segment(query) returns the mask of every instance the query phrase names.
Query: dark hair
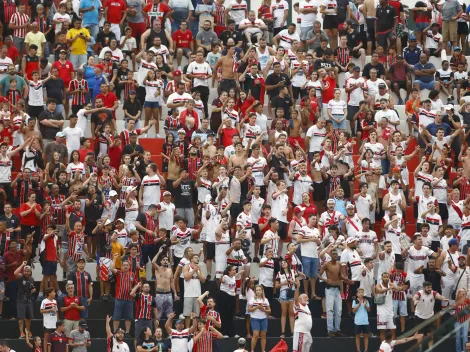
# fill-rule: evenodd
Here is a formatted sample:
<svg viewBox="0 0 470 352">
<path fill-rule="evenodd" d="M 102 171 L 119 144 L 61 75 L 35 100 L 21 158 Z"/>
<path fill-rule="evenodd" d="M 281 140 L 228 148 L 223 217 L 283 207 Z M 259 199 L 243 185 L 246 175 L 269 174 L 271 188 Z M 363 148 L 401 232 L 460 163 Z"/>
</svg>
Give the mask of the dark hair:
<svg viewBox="0 0 470 352">
<path fill-rule="evenodd" d="M 47 101 L 47 105 L 51 104 L 52 103 L 57 104 L 57 100 L 53 98 L 48 98 Z"/>
<path fill-rule="evenodd" d="M 426 281 L 423 283 L 423 287 L 427 287 L 432 286 L 432 283 L 428 281 Z"/>
<path fill-rule="evenodd" d="M 55 292 L 55 289 L 52 287 L 47 287 L 49 288 L 45 289 L 45 297 L 47 297 L 51 292 Z"/>
</svg>

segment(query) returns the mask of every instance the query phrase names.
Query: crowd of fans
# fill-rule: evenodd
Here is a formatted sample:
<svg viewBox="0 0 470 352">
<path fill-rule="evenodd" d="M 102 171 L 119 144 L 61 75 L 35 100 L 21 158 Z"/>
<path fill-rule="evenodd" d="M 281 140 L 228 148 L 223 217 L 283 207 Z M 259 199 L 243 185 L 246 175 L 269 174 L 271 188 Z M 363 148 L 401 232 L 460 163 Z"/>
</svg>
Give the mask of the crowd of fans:
<svg viewBox="0 0 470 352">
<path fill-rule="evenodd" d="M 201 352 L 217 350 L 217 339 L 237 336 L 233 319 L 247 319 L 246 337 L 251 339 L 251 352 L 259 343 L 265 352 L 268 324 L 281 324 L 281 338 L 293 337 L 293 351 L 310 351 L 312 315 L 308 305 L 321 304 L 329 337 L 341 336 L 342 300 L 346 301 L 349 316 L 354 317 L 357 351 L 368 351 L 369 313 L 376 310 L 382 352 L 412 340 L 432 342 L 433 325 L 440 326 L 440 315 L 433 324 L 421 324 L 443 309 L 455 316 L 457 352 L 466 349 L 470 287 L 470 147 L 466 146 L 470 121 L 470 83 L 466 58 L 468 26 L 468 10 L 456 0 L 433 3 L 419 0 L 413 8 L 405 8 L 399 1 L 347 0 L 303 0 L 295 4 L 285 0 L 264 0 L 259 9 L 249 9 L 245 0 L 126 0 L 28 0 L 6 0 L 0 3 L 3 42 L 0 49 L 0 313 L 5 319 L 17 318 L 20 338 L 35 352 L 50 344 L 50 352 L 82 352 L 92 348 L 86 320 L 96 289 L 102 301 L 114 300 L 114 314 L 105 318 L 109 351 L 130 351 L 124 339 L 133 336 L 137 351 L 191 350 Z M 32 337 L 33 301 L 40 301 L 45 337 Z M 138 144 L 155 129 L 156 138 L 166 138 L 157 156 Z M 419 334 L 396 341 L 394 333 L 420 323 Z M 281 319 L 270 322 L 272 301 L 279 300 Z M 97 288 L 85 265 L 96 262 Z M 204 284 L 218 288 L 214 297 L 201 288 Z M 43 277 L 33 276 L 34 266 L 40 263 Z M 409 33 L 408 18 L 412 17 L 417 29 Z M 6 342 L 0 342 L 0 351 L 10 351 Z M 247 341 L 239 339 L 240 352 Z M 65 280 L 65 293 L 58 285 Z"/>
</svg>

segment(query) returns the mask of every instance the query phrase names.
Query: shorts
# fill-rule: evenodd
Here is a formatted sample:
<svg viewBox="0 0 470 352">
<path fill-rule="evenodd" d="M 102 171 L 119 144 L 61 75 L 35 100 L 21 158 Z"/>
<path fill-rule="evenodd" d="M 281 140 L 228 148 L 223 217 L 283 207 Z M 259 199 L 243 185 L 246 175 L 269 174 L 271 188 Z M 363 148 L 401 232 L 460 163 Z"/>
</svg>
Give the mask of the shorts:
<svg viewBox="0 0 470 352">
<path fill-rule="evenodd" d="M 457 21 L 453 20 L 448 22 L 443 21 L 442 26 L 442 40 L 443 42 L 452 41 L 457 41 L 458 39 L 457 30 L 458 28 Z"/>
<path fill-rule="evenodd" d="M 454 281 L 442 279 L 442 296 L 451 298 L 451 293 L 455 290 L 455 286 L 456 286 Z M 441 303 L 442 307 L 446 307 L 449 306 L 450 301 L 446 302 L 445 301 L 441 301 Z"/>
<path fill-rule="evenodd" d="M 77 270 L 77 262 L 76 262 L 71 258 L 67 256 L 66 260 L 67 270 L 67 276 L 76 272 Z"/>
<path fill-rule="evenodd" d="M 64 332 L 67 337 L 69 337 L 71 331 L 76 329 L 78 328 L 79 320 L 72 320 L 64 319 Z"/>
<path fill-rule="evenodd" d="M 403 89 L 406 90 L 407 88 L 407 81 L 397 81 L 393 82 L 392 80 L 391 84 L 393 88 L 393 85 L 397 84 L 399 88 L 399 89 Z"/>
<path fill-rule="evenodd" d="M 17 318 L 18 320 L 29 319 L 34 319 L 33 306 L 33 302 L 17 302 Z"/>
<path fill-rule="evenodd" d="M 397 24 L 396 30 L 396 34 L 398 38 L 402 38 L 400 37 L 404 36 L 405 32 L 405 28 L 403 24 L 399 23 L 400 24 Z"/>
<path fill-rule="evenodd" d="M 125 320 L 129 321 L 133 320 L 133 303 L 135 302 L 125 300 L 117 299 L 115 299 L 115 303 L 113 315 L 113 319 L 114 321 Z"/>
<path fill-rule="evenodd" d="M 356 335 L 363 334 L 369 334 L 370 330 L 370 329 L 369 325 L 358 325 L 354 324 L 355 333 Z"/>
<path fill-rule="evenodd" d="M 151 102 L 145 101 L 144 103 L 144 107 L 146 108 L 150 108 L 154 109 L 155 108 L 159 108 L 160 106 L 159 102 Z"/>
<path fill-rule="evenodd" d="M 334 120 L 330 120 L 332 121 L 333 128 L 336 130 L 341 129 L 341 130 L 345 130 L 346 128 L 346 120 L 345 118 L 344 120 L 344 116 L 340 115 L 332 115 L 336 118 L 343 118 L 340 123 L 339 121 L 339 123 Z M 347 118 L 348 120 L 348 117 Z"/>
<path fill-rule="evenodd" d="M 300 38 L 302 41 L 306 41 L 308 38 L 308 33 L 313 30 L 313 26 L 309 26 L 311 27 L 300 27 Z"/>
<path fill-rule="evenodd" d="M 311 347 L 313 340 L 310 332 L 294 332 L 293 335 L 293 351 L 296 352 L 310 352 Z"/>
<path fill-rule="evenodd" d="M 438 203 L 439 207 L 439 214 L 441 217 L 443 221 L 448 220 L 449 217 L 447 204 L 445 203 Z"/>
<path fill-rule="evenodd" d="M 185 56 L 192 52 L 190 48 L 177 48 L 177 50 L 181 49 L 183 51 L 183 55 Z"/>
<path fill-rule="evenodd" d="M 350 56 L 351 56 L 356 59 L 360 58 L 361 56 L 360 49 L 356 49 L 358 50 L 351 50 L 350 52 Z"/>
<path fill-rule="evenodd" d="M 299 87 L 292 86 L 293 96 L 292 98 L 296 100 L 299 97 L 299 95 L 301 99 L 307 95 L 306 90 Z"/>
<path fill-rule="evenodd" d="M 313 193 L 313 199 L 316 201 L 325 201 L 326 199 L 326 188 L 324 182 L 319 182 L 321 183 L 314 182 L 313 185 L 314 190 Z"/>
<path fill-rule="evenodd" d="M 308 257 L 302 256 L 301 260 L 302 262 L 302 266 L 303 272 L 307 278 L 315 278 L 318 276 L 319 266 L 319 259 L 317 258 Z"/>
<path fill-rule="evenodd" d="M 292 302 L 294 298 L 294 291 L 290 289 L 286 289 L 282 291 L 281 290 L 279 297 L 279 301 L 282 302 Z"/>
<path fill-rule="evenodd" d="M 187 317 L 191 316 L 192 311 L 193 312 L 199 317 L 200 309 L 199 305 L 197 301 L 197 297 L 184 297 L 184 301 L 183 314 L 186 318 Z"/>
<path fill-rule="evenodd" d="M 40 113 L 44 111 L 44 106 L 42 105 L 40 106 L 29 106 L 28 108 L 28 112 L 31 117 L 38 118 L 40 114 Z"/>
<path fill-rule="evenodd" d="M 49 276 L 56 275 L 57 269 L 57 262 L 49 261 L 44 261 L 43 264 L 44 264 L 42 268 L 42 275 L 47 276 Z"/>
<path fill-rule="evenodd" d="M 429 320 L 425 319 L 423 319 L 416 316 L 415 319 L 415 327 L 417 327 L 422 324 L 423 324 L 423 326 L 419 328 L 418 333 L 426 335 L 430 334 L 434 328 L 434 324 L 432 323 L 425 323 Z"/>
<path fill-rule="evenodd" d="M 375 41 L 375 26 L 376 18 L 374 17 L 372 18 L 366 18 L 367 30 L 367 40 L 370 41 Z"/>
<path fill-rule="evenodd" d="M 325 297 L 326 295 L 325 288 L 326 290 L 326 283 L 324 281 L 318 280 L 316 286 L 316 295 L 320 297 Z"/>
<path fill-rule="evenodd" d="M 337 16 L 335 15 L 325 15 L 323 21 L 323 28 L 324 30 L 329 29 L 338 29 L 338 23 Z"/>
<path fill-rule="evenodd" d="M 215 258 L 215 243 L 211 242 L 207 242 L 206 244 L 207 254 L 205 258 L 205 259 L 212 260 Z"/>
<path fill-rule="evenodd" d="M 261 236 L 259 226 L 258 224 L 252 224 L 253 234 L 253 239 L 258 240 L 262 239 L 261 238 Z"/>
<path fill-rule="evenodd" d="M 348 297 L 351 298 L 356 297 L 357 291 L 359 289 L 360 285 L 360 281 L 355 281 L 354 284 L 350 285 L 349 284 L 349 288 Z"/>
<path fill-rule="evenodd" d="M 236 81 L 233 79 L 222 79 L 219 83 L 220 89 L 222 93 L 224 91 L 228 93 L 232 88 L 236 90 L 237 90 L 237 88 Z"/>
<path fill-rule="evenodd" d="M 410 277 L 410 283 L 407 294 L 408 298 L 413 298 L 416 293 L 422 289 L 423 289 L 424 277 L 425 276 L 423 276 L 416 278 Z"/>
<path fill-rule="evenodd" d="M 268 325 L 268 319 L 266 318 L 262 319 L 252 318 L 250 319 L 251 323 L 251 327 L 253 331 L 267 331 Z"/>
<path fill-rule="evenodd" d="M 457 22 L 457 34 L 460 35 L 467 35 L 469 34 L 469 30 L 468 23 L 466 22 Z"/>
<path fill-rule="evenodd" d="M 49 334 L 51 334 L 56 331 L 55 327 L 54 329 L 51 329 L 44 327 L 43 328 L 43 332 Z"/>
<path fill-rule="evenodd" d="M 393 314 L 381 314 L 377 311 L 377 329 L 380 330 L 392 329 L 396 329 L 394 322 Z"/>
<path fill-rule="evenodd" d="M 437 253 L 439 249 L 441 246 L 441 245 L 440 241 L 432 241 L 431 244 L 430 249 Z"/>
<path fill-rule="evenodd" d="M 164 313 L 167 319 L 169 316 L 173 311 L 173 298 L 171 293 L 159 293 L 157 292 L 155 296 L 154 300 L 157 310 L 157 319 L 161 319 Z"/>
<path fill-rule="evenodd" d="M 390 31 L 378 34 L 378 37 L 377 44 L 381 46 L 386 50 L 387 50 L 388 46 L 388 40 L 392 40 L 393 34 L 392 30 L 390 30 Z"/>
<path fill-rule="evenodd" d="M 143 329 L 147 327 L 151 329 L 149 330 L 153 330 L 153 321 L 148 319 L 136 319 L 135 322 L 135 335 L 133 336 L 140 336 Z"/>
<path fill-rule="evenodd" d="M 415 80 L 413 83 L 413 84 L 417 83 L 419 85 L 419 89 L 422 90 L 426 89 L 431 90 L 433 90 L 436 82 L 434 80 L 430 82 L 423 82 L 419 80 Z"/>
<path fill-rule="evenodd" d="M 394 317 L 399 317 L 397 316 L 403 317 L 401 316 L 405 317 L 408 316 L 407 311 L 407 302 L 406 300 L 402 301 L 400 300 L 393 300 L 393 303 Z"/>
<path fill-rule="evenodd" d="M 429 22 L 419 22 L 421 23 L 416 23 L 415 26 L 416 26 L 415 30 L 421 32 L 427 27 L 429 26 Z"/>
</svg>

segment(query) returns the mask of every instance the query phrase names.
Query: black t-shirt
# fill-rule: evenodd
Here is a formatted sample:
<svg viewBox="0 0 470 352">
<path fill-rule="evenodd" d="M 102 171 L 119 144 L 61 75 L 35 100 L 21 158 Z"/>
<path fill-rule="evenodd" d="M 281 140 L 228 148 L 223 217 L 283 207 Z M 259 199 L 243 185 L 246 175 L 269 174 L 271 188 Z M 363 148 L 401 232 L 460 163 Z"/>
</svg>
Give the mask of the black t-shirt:
<svg viewBox="0 0 470 352">
<path fill-rule="evenodd" d="M 48 99 L 49 98 L 54 98 L 57 102 L 57 104 L 63 104 L 64 94 L 63 96 L 64 90 L 64 83 L 62 79 L 60 78 L 56 78 L 58 79 L 52 79 L 48 80 L 45 84 Z"/>
<path fill-rule="evenodd" d="M 132 102 L 129 100 L 124 101 L 123 110 L 127 110 L 128 113 L 133 116 L 137 115 L 138 111 L 142 111 L 142 106 L 140 102 L 136 99 Z"/>
<path fill-rule="evenodd" d="M 336 0 L 337 4 L 337 19 L 338 23 L 343 23 L 347 18 L 346 19 L 347 11 L 347 6 L 349 6 L 349 0 Z"/>
<path fill-rule="evenodd" d="M 435 270 L 430 270 L 429 268 L 425 268 L 423 269 L 423 273 L 425 280 L 426 281 L 431 282 L 433 290 L 439 293 L 442 293 L 441 284 L 441 274 Z"/>
<path fill-rule="evenodd" d="M 323 49 L 320 45 L 319 47 L 317 47 L 314 51 L 316 55 L 317 58 L 319 58 L 323 57 L 324 53 L 327 48 Z"/>
<path fill-rule="evenodd" d="M 385 69 L 382 63 L 378 63 L 375 65 L 370 64 L 372 63 L 367 63 L 364 67 L 363 71 L 362 76 L 364 76 L 368 79 L 370 79 L 370 70 L 372 69 L 376 69 L 377 71 L 377 77 L 380 78 L 381 76 L 385 76 Z"/>
<path fill-rule="evenodd" d="M 93 113 L 92 113 L 90 121 L 95 124 L 95 128 L 99 126 L 100 127 L 99 131 L 103 133 L 102 126 L 107 123 L 111 125 L 112 119 L 112 115 L 110 111 L 108 110 L 104 110 Z M 92 131 L 93 136 L 95 133 L 95 131 Z"/>
<path fill-rule="evenodd" d="M 103 206 L 102 199 L 101 195 L 97 193 L 96 198 L 92 201 L 90 205 L 85 207 L 85 217 L 87 222 L 86 225 L 89 225 L 91 222 L 91 226 L 92 230 L 95 226 L 96 221 L 99 220 L 102 214 L 103 210 Z M 87 195 L 87 198 L 91 200 L 91 196 Z"/>
<path fill-rule="evenodd" d="M 26 278 L 24 275 L 21 279 L 17 279 L 17 302 L 22 302 L 20 303 L 28 302 L 32 302 L 33 297 L 32 296 L 31 290 L 35 287 L 34 284 L 34 280 L 32 277 Z"/>
<path fill-rule="evenodd" d="M 220 38 L 222 41 L 224 46 L 227 46 L 227 43 L 228 39 L 232 38 L 234 40 L 235 44 L 236 45 L 237 45 L 239 41 L 243 41 L 243 36 L 241 32 L 235 30 L 234 32 L 231 32 L 227 30 L 226 30 L 221 33 Z"/>
<path fill-rule="evenodd" d="M 128 69 L 125 70 L 125 71 L 121 68 L 119 68 L 117 72 L 117 78 L 118 82 L 122 81 L 126 81 L 129 80 L 129 75 L 133 72 Z"/>
<path fill-rule="evenodd" d="M 139 347 L 139 345 L 142 349 L 147 350 L 152 350 L 156 345 L 155 339 L 151 338 L 146 340 L 141 339 L 137 339 L 136 346 Z"/>
<path fill-rule="evenodd" d="M 290 108 L 293 104 L 290 96 L 286 94 L 285 98 L 278 95 L 272 102 L 272 109 L 273 107 L 276 111 L 277 108 L 282 108 L 284 111 L 284 115 L 286 120 L 290 120 L 291 116 L 290 115 Z"/>
<path fill-rule="evenodd" d="M 178 187 L 174 188 L 176 192 L 172 192 L 174 196 L 174 203 L 176 208 L 189 208 L 192 206 L 195 181 L 193 180 L 183 180 Z"/>
<path fill-rule="evenodd" d="M 462 83 L 461 88 L 461 89 L 465 89 L 466 90 L 464 94 L 464 96 L 469 96 L 470 94 L 470 81 L 468 80 L 466 80 Z"/>
<path fill-rule="evenodd" d="M 260 101 L 261 95 L 261 90 L 262 84 L 261 86 L 261 81 L 258 77 L 254 77 L 250 74 L 248 72 L 245 76 L 245 80 L 243 83 L 243 88 L 246 92 L 251 91 L 251 95 L 252 95 L 254 99 Z M 257 82 L 258 84 L 254 83 Z"/>
<path fill-rule="evenodd" d="M 145 229 L 147 225 L 147 221 L 145 213 L 141 213 L 137 216 L 136 221 L 137 222 L 139 222 L 141 226 L 143 226 Z M 140 235 L 145 237 L 145 231 L 138 230 L 140 234 Z"/>
<path fill-rule="evenodd" d="M 283 154 L 281 157 L 277 157 L 274 153 L 272 156 L 272 158 L 270 164 L 271 167 L 275 168 L 275 171 L 278 173 L 279 177 L 280 180 L 284 180 L 284 175 L 286 171 L 281 166 L 281 161 L 284 166 L 288 167 L 288 162 L 285 156 Z"/>
<path fill-rule="evenodd" d="M 284 86 L 289 87 L 291 83 L 290 79 L 286 74 L 282 73 L 279 76 L 273 73 L 268 76 L 266 80 L 266 84 L 267 86 L 276 85 L 283 80 L 285 81 L 285 82 Z M 272 99 L 272 98 L 276 97 L 279 93 L 280 88 L 278 86 L 277 88 L 267 91 L 268 96 Z"/>
<path fill-rule="evenodd" d="M 360 41 L 359 34 L 355 29 L 354 31 L 350 33 L 348 31 L 347 36 L 347 47 L 351 49 L 352 49 L 358 45 Z"/>
<path fill-rule="evenodd" d="M 143 147 L 137 144 L 134 146 L 133 146 L 130 144 L 129 144 L 125 146 L 122 151 L 122 155 L 128 154 L 130 155 L 136 152 L 143 155 L 144 151 Z"/>
<path fill-rule="evenodd" d="M 110 33 L 104 33 L 104 31 L 100 31 L 97 36 L 96 41 L 98 43 L 100 43 L 103 48 L 109 46 L 109 44 L 112 39 L 116 39 L 114 32 L 110 31 L 108 32 Z"/>
<path fill-rule="evenodd" d="M 19 226 L 20 222 L 20 221 L 17 215 L 13 214 L 12 214 L 10 218 L 6 217 L 6 215 L 1 215 L 0 217 L 0 221 L 6 222 L 6 228 L 15 228 Z M 13 234 L 14 236 L 14 233 Z"/>
<path fill-rule="evenodd" d="M 51 120 L 60 121 L 64 120 L 62 114 L 54 112 L 50 112 L 47 108 L 39 114 L 39 128 L 43 139 L 55 140 L 57 132 L 61 131 L 61 128 L 57 127 L 52 127 L 41 124 L 41 121 L 47 120 Z"/>
<path fill-rule="evenodd" d="M 386 5 L 388 6 L 382 7 L 380 4 L 376 9 L 376 19 L 377 17 L 376 26 L 376 33 L 384 32 L 392 29 L 394 24 L 395 19 L 397 16 L 396 8 L 391 5 Z"/>
<path fill-rule="evenodd" d="M 169 339 L 163 339 L 159 341 L 157 340 L 155 340 L 156 344 L 158 348 L 156 349 L 160 352 L 168 352 L 169 349 L 171 349 L 171 340 Z"/>
<path fill-rule="evenodd" d="M 55 61 L 58 61 L 59 59 L 59 54 L 62 49 L 67 50 L 68 48 L 67 43 L 55 42 L 52 47 L 53 53 L 54 51 Z M 51 30 L 52 32 L 54 31 L 52 30 Z"/>
<path fill-rule="evenodd" d="M 314 69 L 315 71 L 321 68 L 331 68 L 336 66 L 334 62 L 329 60 L 317 59 L 314 63 Z"/>
</svg>

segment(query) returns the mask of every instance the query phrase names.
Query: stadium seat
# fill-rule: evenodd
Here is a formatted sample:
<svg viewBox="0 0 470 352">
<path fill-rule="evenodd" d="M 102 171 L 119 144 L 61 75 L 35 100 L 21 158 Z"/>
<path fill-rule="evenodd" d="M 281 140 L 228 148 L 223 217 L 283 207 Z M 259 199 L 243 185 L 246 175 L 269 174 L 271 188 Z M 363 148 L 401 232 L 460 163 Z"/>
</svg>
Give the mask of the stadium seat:
<svg viewBox="0 0 470 352">
<path fill-rule="evenodd" d="M 139 144 L 146 150 L 150 151 L 152 155 L 157 155 L 161 153 L 162 151 L 162 147 L 165 142 L 165 138 L 140 138 L 139 140 Z"/>
</svg>

